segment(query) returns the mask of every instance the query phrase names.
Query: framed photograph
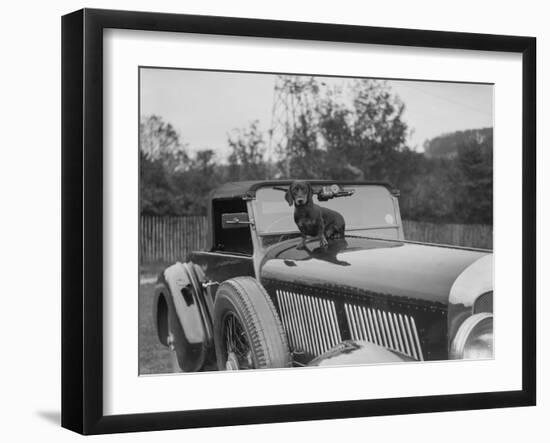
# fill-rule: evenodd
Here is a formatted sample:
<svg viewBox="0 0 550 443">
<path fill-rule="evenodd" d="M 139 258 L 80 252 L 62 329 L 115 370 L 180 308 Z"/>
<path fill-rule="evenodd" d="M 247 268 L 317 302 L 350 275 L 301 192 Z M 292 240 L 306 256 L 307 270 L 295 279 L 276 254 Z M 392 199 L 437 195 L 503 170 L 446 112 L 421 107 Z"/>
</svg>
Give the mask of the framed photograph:
<svg viewBox="0 0 550 443">
<path fill-rule="evenodd" d="M 535 117 L 535 38 L 235 18 L 84 9 L 62 17 L 62 195 L 62 426 L 80 433 L 92 434 L 535 405 L 536 400 L 535 273 L 536 242 Z"/>
</svg>

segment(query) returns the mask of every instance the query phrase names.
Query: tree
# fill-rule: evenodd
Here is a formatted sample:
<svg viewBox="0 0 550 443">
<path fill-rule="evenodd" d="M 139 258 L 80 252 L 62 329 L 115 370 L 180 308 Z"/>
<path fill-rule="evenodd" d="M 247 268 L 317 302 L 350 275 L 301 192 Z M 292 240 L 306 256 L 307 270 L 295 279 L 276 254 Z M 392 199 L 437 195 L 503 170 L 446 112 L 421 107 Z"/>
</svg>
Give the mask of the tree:
<svg viewBox="0 0 550 443">
<path fill-rule="evenodd" d="M 140 151 L 140 205 L 142 214 L 153 215 L 169 215 L 177 212 L 174 192 L 170 175 L 166 174 L 165 168 L 160 160 L 153 160 L 147 157 L 144 153 Z"/>
<path fill-rule="evenodd" d="M 492 128 L 488 128 L 476 129 L 472 129 L 443 134 L 425 142 L 424 145 L 424 149 L 427 157 L 432 158 L 456 158 L 458 155 L 458 149 L 466 143 L 481 145 L 487 143 L 492 143 Z"/>
<path fill-rule="evenodd" d="M 278 177 L 317 179 L 387 181 L 401 190 L 400 207 L 403 219 L 439 222 L 492 224 L 493 171 L 492 166 L 492 128 L 462 131 L 442 135 L 426 142 L 426 154 L 411 150 L 406 144 L 408 129 L 403 120 L 404 105 L 384 82 L 372 80 L 354 80 L 346 91 L 319 82 L 312 77 L 301 81 L 292 78 L 282 85 L 289 93 L 302 94 L 295 111 L 292 130 L 288 132 L 286 144 L 277 147 L 279 156 L 275 165 L 265 161 L 266 143 L 258 121 L 253 121 L 248 127 L 234 130 L 227 139 L 230 152 L 225 162 L 217 159 L 212 148 L 190 153 L 172 126 L 155 115 L 143 119 L 140 126 L 140 185 L 142 213 L 158 215 L 206 214 L 209 193 L 225 181 L 254 180 Z"/>
<path fill-rule="evenodd" d="M 176 171 L 184 168 L 188 160 L 185 145 L 181 143 L 179 135 L 170 123 L 165 123 L 160 116 L 152 115 L 147 117 L 142 118 L 140 124 L 140 150 L 148 160 L 155 161 L 160 160 L 169 171 Z"/>
<path fill-rule="evenodd" d="M 410 152 L 405 144 L 408 129 L 402 118 L 404 105 L 397 96 L 393 95 L 385 82 L 367 79 L 353 81 L 348 91 L 351 103 L 342 100 L 337 101 L 331 96 L 321 102 L 320 111 L 320 130 L 325 142 L 329 164 L 340 164 L 338 175 L 345 174 L 354 178 L 395 182 L 400 175 L 403 165 L 401 152 Z"/>
<path fill-rule="evenodd" d="M 410 177 L 409 182 L 413 183 L 412 189 L 402 193 L 400 204 L 403 217 L 411 219 L 440 222 L 492 224 L 493 200 L 493 168 L 492 159 L 493 143 L 491 127 L 478 130 L 458 131 L 448 134 L 444 134 L 426 142 L 429 151 L 422 160 L 417 173 Z"/>
<path fill-rule="evenodd" d="M 180 141 L 179 136 L 171 124 L 166 124 L 160 117 L 152 115 L 141 119 L 140 124 L 140 197 L 141 213 L 152 215 L 165 215 L 178 213 L 178 206 L 173 181 L 173 174 L 184 167 L 188 159 L 184 145 Z"/>
<path fill-rule="evenodd" d="M 408 166 L 401 161 L 403 156 L 412 157 L 412 152 L 406 146 L 407 127 L 402 118 L 404 104 L 392 92 L 385 82 L 367 79 L 354 80 L 346 90 L 336 86 L 331 87 L 312 79 L 305 84 L 309 87 L 308 100 L 302 100 L 294 120 L 294 126 L 279 164 L 290 165 L 286 172 L 292 177 L 314 178 L 388 180 L 394 182 L 403 175 L 403 168 Z M 295 89 L 291 82 L 286 85 L 289 95 Z"/>
<path fill-rule="evenodd" d="M 456 207 L 456 211 L 461 214 L 464 219 L 467 223 L 480 223 L 493 224 L 493 166 L 492 143 L 492 133 L 489 137 L 482 139 L 470 139 L 464 142 L 458 149 L 457 161 L 459 170 L 461 174 L 461 185 L 459 189 L 461 197 Z"/>
<path fill-rule="evenodd" d="M 182 212 L 188 214 L 207 214 L 208 197 L 211 191 L 220 185 L 222 181 L 218 166 L 215 160 L 215 155 L 214 151 L 210 149 L 197 151 L 191 160 L 187 169 L 177 173 L 175 180 Z"/>
<path fill-rule="evenodd" d="M 264 159 L 266 148 L 262 132 L 259 129 L 259 123 L 256 119 L 247 129 L 237 129 L 233 131 L 233 134 L 228 136 L 228 143 L 232 153 L 228 157 L 230 180 L 249 180 L 262 179 L 266 177 L 266 169 L 267 165 Z"/>
</svg>

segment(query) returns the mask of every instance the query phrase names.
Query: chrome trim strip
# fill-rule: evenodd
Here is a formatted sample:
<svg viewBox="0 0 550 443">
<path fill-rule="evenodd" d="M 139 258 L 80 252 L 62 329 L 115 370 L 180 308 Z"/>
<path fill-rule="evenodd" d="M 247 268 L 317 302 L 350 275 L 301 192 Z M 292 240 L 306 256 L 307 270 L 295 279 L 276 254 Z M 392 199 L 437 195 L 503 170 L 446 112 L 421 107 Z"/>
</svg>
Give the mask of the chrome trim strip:
<svg viewBox="0 0 550 443">
<path fill-rule="evenodd" d="M 299 349 L 305 351 L 305 344 L 302 332 L 300 325 L 298 311 L 297 307 L 294 301 L 289 292 L 285 291 L 284 293 L 290 310 L 291 310 L 291 321 L 293 325 L 294 329 L 293 335 L 295 336 L 296 343 L 299 347 Z"/>
<path fill-rule="evenodd" d="M 301 337 L 299 333 L 299 330 L 297 325 L 296 310 L 293 305 L 290 299 L 289 293 L 283 290 L 283 296 L 285 301 L 288 314 L 288 320 L 289 326 L 292 330 L 293 343 L 293 347 L 296 348 L 296 347 L 303 348 L 303 342 Z"/>
<path fill-rule="evenodd" d="M 404 350 L 404 346 L 399 325 L 397 314 L 393 313 L 392 315 L 393 319 L 396 329 L 398 337 L 399 345 L 399 351 L 403 353 L 405 353 Z"/>
<path fill-rule="evenodd" d="M 394 346 L 394 350 L 400 351 L 399 350 L 399 344 L 397 338 L 396 326 L 393 322 L 393 320 L 392 313 L 388 313 L 388 322 L 390 326 L 390 329 Z"/>
<path fill-rule="evenodd" d="M 327 351 L 342 341 L 334 301 L 287 291 L 277 290 L 276 294 L 282 323 L 286 331 L 291 348 L 302 351 L 313 356 L 318 356 Z M 351 303 L 344 303 L 344 310 L 350 334 L 352 340 L 368 341 L 395 351 L 400 352 L 417 360 L 424 360 L 424 358 L 415 320 L 412 316 L 395 313 L 384 310 L 370 308 Z"/>
<path fill-rule="evenodd" d="M 350 320 L 348 308 L 348 304 L 344 305 L 344 309 L 346 314 L 346 316 L 348 323 L 351 323 Z M 351 330 L 350 333 L 352 337 L 353 340 L 353 333 Z"/>
<path fill-rule="evenodd" d="M 282 291 L 277 290 L 276 293 L 280 311 L 280 315 L 290 346 L 295 342 L 292 329 L 290 326 L 290 316 L 287 310 L 286 302 Z"/>
<path fill-rule="evenodd" d="M 373 309 L 345 302 L 344 307 L 350 333 L 351 339 L 356 340 L 364 340 L 392 350 L 400 352 L 417 360 L 422 360 L 424 359 L 418 334 L 414 318 L 410 316 L 377 309 Z"/>
<path fill-rule="evenodd" d="M 318 325 L 318 319 L 315 315 L 312 304 L 311 297 L 304 297 L 305 302 L 310 314 L 308 320 L 311 324 L 314 340 L 314 347 L 317 354 L 320 355 L 322 352 L 321 340 Z"/>
<path fill-rule="evenodd" d="M 334 341 L 331 335 L 333 331 L 331 329 L 329 325 L 330 324 L 326 313 L 324 308 L 323 299 L 317 299 L 318 306 L 320 313 L 321 318 L 323 322 L 324 328 L 324 332 L 326 344 L 326 348 L 327 350 L 331 348 L 335 345 Z"/>
<path fill-rule="evenodd" d="M 324 333 L 326 329 L 323 324 L 322 319 L 319 312 L 317 308 L 317 299 L 312 298 L 310 300 L 314 316 L 316 318 L 318 326 L 318 330 L 319 344 L 321 349 L 321 353 L 325 352 L 327 348 L 326 344 L 324 340 Z"/>
<path fill-rule="evenodd" d="M 329 326 L 329 322 L 327 314 L 325 309 L 324 302 L 322 299 L 316 299 L 319 305 L 320 317 L 324 327 L 325 333 L 325 337 L 327 345 L 327 349 L 331 348 L 333 345 L 333 339 L 331 335 L 332 331 L 330 327 Z"/>
<path fill-rule="evenodd" d="M 385 347 L 388 347 L 388 341 L 386 335 L 385 329 L 384 328 L 382 316 L 381 311 L 377 309 L 376 312 L 377 316 L 379 320 L 380 328 L 382 332 L 383 342 Z"/>
<path fill-rule="evenodd" d="M 411 346 L 411 350 L 414 357 L 414 358 L 418 360 L 418 353 L 417 355 L 415 344 L 413 340 L 411 329 L 409 322 L 409 318 L 408 316 L 404 316 L 404 320 L 407 332 L 407 336 L 410 342 Z"/>
<path fill-rule="evenodd" d="M 346 305 L 345 304 L 346 310 L 348 313 L 348 322 L 351 326 L 351 330 L 352 338 L 355 340 L 359 340 L 359 335 L 357 332 L 357 322 L 355 319 L 355 314 L 353 311 L 353 307 Z"/>
<path fill-rule="evenodd" d="M 305 347 L 306 347 L 302 331 L 301 329 L 297 305 L 289 292 L 285 292 L 286 296 L 289 306 L 292 311 L 292 320 L 294 327 L 296 339 L 299 344 L 300 350 L 305 351 Z"/>
<path fill-rule="evenodd" d="M 321 341 L 319 333 L 318 324 L 318 318 L 314 314 L 314 313 L 311 301 L 311 297 L 304 297 L 304 300 L 309 313 L 308 317 L 308 321 L 310 325 L 312 333 L 312 336 L 314 344 L 314 348 L 317 356 L 322 353 Z"/>
<path fill-rule="evenodd" d="M 277 290 L 276 293 L 277 299 L 279 304 L 281 321 L 282 321 L 290 345 L 293 346 L 296 342 L 293 329 L 291 326 L 290 314 L 289 314 L 286 301 L 284 295 L 282 291 Z"/>
<path fill-rule="evenodd" d="M 368 309 L 368 310 L 371 321 L 374 326 L 375 333 L 376 339 L 375 343 L 378 345 L 382 345 L 381 336 L 381 335 L 378 324 L 375 314 L 371 308 Z"/>
<path fill-rule="evenodd" d="M 341 334 L 336 316 L 336 312 L 334 302 L 329 300 L 327 300 L 327 302 L 329 306 L 329 313 L 331 317 L 332 327 L 334 328 L 336 344 L 340 343 L 342 341 L 341 338 Z"/>
<path fill-rule="evenodd" d="M 362 307 L 355 305 L 353 308 L 355 312 L 355 315 L 357 319 L 359 325 L 359 329 L 360 335 L 362 340 L 367 340 L 367 335 L 365 327 L 366 326 L 364 321 L 361 315 Z"/>
<path fill-rule="evenodd" d="M 424 360 L 422 351 L 419 339 L 415 322 L 414 317 L 410 317 L 410 319 L 412 326 L 413 331 L 415 340 L 417 347 L 419 355 L 419 360 L 423 361 Z"/>
<path fill-rule="evenodd" d="M 384 323 L 385 329 L 386 332 L 387 330 L 388 343 L 388 347 L 391 349 L 395 349 L 392 337 L 391 332 L 387 318 L 387 313 L 386 311 L 382 311 L 382 315 Z"/>
<path fill-rule="evenodd" d="M 276 290 L 276 294 L 282 323 L 287 334 L 291 348 L 317 356 L 327 351 L 342 341 L 337 321 L 334 302 L 311 296 L 307 296 L 297 293 L 280 290 Z M 357 319 L 355 322 L 357 327 Z"/>
<path fill-rule="evenodd" d="M 366 321 L 365 312 L 365 308 L 363 307 L 358 307 L 358 310 L 360 318 L 360 323 L 364 330 L 364 335 L 366 340 L 368 341 L 372 341 L 369 330 L 369 325 L 367 319 Z"/>
<path fill-rule="evenodd" d="M 367 308 L 367 314 L 369 322 L 370 327 L 372 332 L 373 339 L 373 343 L 378 344 L 380 344 L 379 336 L 377 331 L 376 326 L 373 320 L 372 312 L 370 308 Z"/>
<path fill-rule="evenodd" d="M 323 298 L 323 303 L 324 303 L 330 327 L 329 328 L 330 333 L 331 331 L 332 339 L 332 345 L 335 346 L 339 341 L 339 336 L 337 328 L 336 330 L 337 325 L 334 324 L 331 307 L 333 310 L 334 308 L 334 304 L 328 300 L 324 299 Z"/>
<path fill-rule="evenodd" d="M 306 351 L 312 353 L 312 345 L 311 336 L 308 330 L 306 321 L 306 317 L 304 314 L 304 308 L 302 302 L 302 298 L 297 296 L 295 293 L 291 293 L 293 300 L 297 306 L 297 310 L 299 318 L 299 326 L 304 338 L 305 343 L 304 343 Z"/>
<path fill-rule="evenodd" d="M 404 322 L 402 314 L 399 314 L 399 320 L 401 328 L 401 329 L 403 332 L 403 338 L 405 345 L 406 354 L 408 355 L 412 355 L 412 352 L 410 348 L 408 338 L 404 324 Z"/>
<path fill-rule="evenodd" d="M 320 305 L 320 300 L 316 298 L 314 298 L 314 303 L 317 317 L 318 317 L 320 322 L 321 322 L 322 327 L 321 328 L 323 347 L 323 352 L 326 352 L 331 347 L 329 342 L 328 339 L 328 329 L 327 324 L 322 315 L 322 313 Z"/>
<path fill-rule="evenodd" d="M 388 312 L 387 311 L 386 316 L 389 328 L 389 335 L 391 336 L 392 342 L 392 349 L 398 351 L 399 351 L 399 347 L 396 335 L 395 327 L 392 321 L 392 313 Z"/>
</svg>

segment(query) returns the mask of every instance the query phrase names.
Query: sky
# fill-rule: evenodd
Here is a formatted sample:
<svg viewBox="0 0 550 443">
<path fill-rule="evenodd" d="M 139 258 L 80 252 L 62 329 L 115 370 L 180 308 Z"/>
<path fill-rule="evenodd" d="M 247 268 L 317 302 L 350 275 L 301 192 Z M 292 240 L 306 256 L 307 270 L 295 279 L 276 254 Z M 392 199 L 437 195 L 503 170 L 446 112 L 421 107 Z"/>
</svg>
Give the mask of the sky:
<svg viewBox="0 0 550 443">
<path fill-rule="evenodd" d="M 242 73 L 151 68 L 142 68 L 140 74 L 140 112 L 142 117 L 155 114 L 172 124 L 180 134 L 181 140 L 187 144 L 191 152 L 201 149 L 213 149 L 222 160 L 229 152 L 227 137 L 237 128 L 245 128 L 255 120 L 259 120 L 259 127 L 267 133 L 271 125 L 271 120 L 276 76 L 271 74 Z M 386 80 L 392 90 L 406 104 L 403 118 L 410 130 L 407 142 L 411 148 L 422 151 L 425 140 L 453 131 L 493 126 L 493 86 L 478 84 Z M 331 84 L 343 83 L 346 79 L 315 76 L 321 81 Z"/>
</svg>

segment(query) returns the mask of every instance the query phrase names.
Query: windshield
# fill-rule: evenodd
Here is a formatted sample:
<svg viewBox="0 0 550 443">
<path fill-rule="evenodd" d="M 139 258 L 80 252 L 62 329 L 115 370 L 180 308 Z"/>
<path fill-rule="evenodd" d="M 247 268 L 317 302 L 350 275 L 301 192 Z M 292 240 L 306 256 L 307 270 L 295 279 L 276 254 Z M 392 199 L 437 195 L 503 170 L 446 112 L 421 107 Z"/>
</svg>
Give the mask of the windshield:
<svg viewBox="0 0 550 443">
<path fill-rule="evenodd" d="M 353 185 L 344 187 L 344 190 L 354 190 L 353 195 L 335 198 L 319 203 L 316 194 L 313 198 L 314 203 L 337 211 L 344 217 L 346 225 L 346 231 L 360 230 L 378 228 L 395 228 L 397 219 L 391 194 L 386 187 L 375 185 Z M 256 193 L 256 198 L 253 202 L 256 229 L 259 235 L 265 235 L 297 233 L 298 229 L 293 218 L 294 207 L 289 205 L 285 200 L 283 191 L 268 187 L 259 189 Z"/>
</svg>

